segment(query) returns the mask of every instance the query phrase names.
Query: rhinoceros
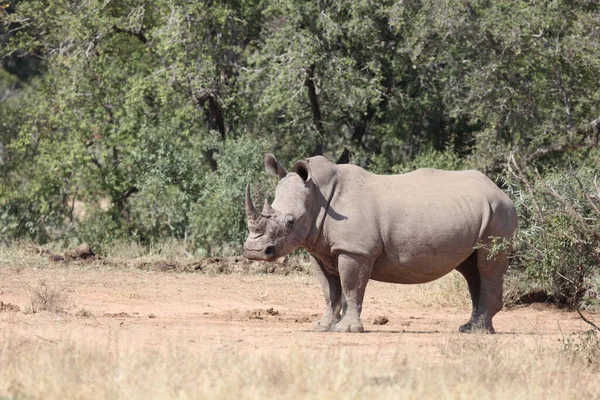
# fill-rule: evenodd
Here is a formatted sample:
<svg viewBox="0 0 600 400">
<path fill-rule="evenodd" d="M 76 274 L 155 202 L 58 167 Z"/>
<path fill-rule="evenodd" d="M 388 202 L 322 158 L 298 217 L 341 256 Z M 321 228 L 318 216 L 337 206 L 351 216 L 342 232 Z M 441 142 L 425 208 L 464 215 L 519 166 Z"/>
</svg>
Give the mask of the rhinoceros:
<svg viewBox="0 0 600 400">
<path fill-rule="evenodd" d="M 415 284 L 433 281 L 456 269 L 466 279 L 472 302 L 472 311 L 469 321 L 458 329 L 467 333 L 478 327 L 493 334 L 492 318 L 502 307 L 503 277 L 508 267 L 508 245 L 492 251 L 491 244 L 497 240 L 509 239 L 516 229 L 517 221 L 515 206 L 508 196 L 483 174 L 477 171 L 446 171 L 427 168 L 396 175 L 377 175 L 351 164 L 336 165 L 321 155 L 296 162 L 291 173 L 287 171 L 272 154 L 266 154 L 264 161 L 266 171 L 279 179 L 272 205 L 266 199 L 261 213 L 257 211 L 250 196 L 250 184 L 246 188 L 245 204 L 248 221 L 249 234 L 243 248 L 243 256 L 252 260 L 273 261 L 303 246 L 310 255 L 312 268 L 322 286 L 325 300 L 325 314 L 315 325 L 317 331 L 362 332 L 361 313 L 365 289 L 370 279 L 390 283 Z"/>
</svg>

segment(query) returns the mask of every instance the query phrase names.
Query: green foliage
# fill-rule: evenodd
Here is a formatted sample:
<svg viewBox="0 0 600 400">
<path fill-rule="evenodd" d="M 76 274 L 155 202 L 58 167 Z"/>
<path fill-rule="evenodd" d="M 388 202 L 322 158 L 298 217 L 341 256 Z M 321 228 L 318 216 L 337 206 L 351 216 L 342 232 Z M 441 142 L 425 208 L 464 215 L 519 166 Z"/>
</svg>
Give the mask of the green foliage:
<svg viewBox="0 0 600 400">
<path fill-rule="evenodd" d="M 441 151 L 430 148 L 423 151 L 416 156 L 411 162 L 393 167 L 393 171 L 397 173 L 406 173 L 421 168 L 434 168 L 448 170 L 457 170 L 466 169 L 465 161 L 461 159 L 457 153 L 449 149 Z"/>
<path fill-rule="evenodd" d="M 515 258 L 513 267 L 522 269 L 535 284 L 554 296 L 557 300 L 571 306 L 594 305 L 598 303 L 600 267 L 600 192 L 596 183 L 598 170 L 582 169 L 575 172 L 555 171 L 547 174 L 544 178 L 538 177 L 532 181 L 518 169 L 508 182 L 519 213 L 519 228 L 514 242 Z"/>
<path fill-rule="evenodd" d="M 252 184 L 253 198 L 257 207 L 261 206 L 259 194 L 273 191 L 274 181 L 263 173 L 263 159 L 262 155 L 267 146 L 263 143 L 243 138 L 235 140 L 228 140 L 219 144 L 215 158 L 220 166 L 219 170 L 206 176 L 205 184 L 197 202 L 192 205 L 190 211 L 190 228 L 193 233 L 193 239 L 203 248 L 213 251 L 229 243 L 242 243 L 246 235 L 246 217 L 244 205 L 245 188 L 247 184 Z"/>
<path fill-rule="evenodd" d="M 593 171 L 599 163 L 600 122 L 589 125 L 600 116 L 600 5 L 589 0 L 540 2 L 424 0 L 419 1 L 363 0 L 304 1 L 294 0 L 241 0 L 202 3 L 190 0 L 58 1 L 12 1 L 0 14 L 0 234 L 3 241 L 25 236 L 40 241 L 86 241 L 102 246 L 122 237 L 145 244 L 169 238 L 184 239 L 189 245 L 212 253 L 227 245 L 239 246 L 246 232 L 242 202 L 244 185 L 252 182 L 256 201 L 273 185 L 262 169 L 262 152 L 273 152 L 288 166 L 300 158 L 322 153 L 335 161 L 347 149 L 352 155 L 352 162 L 379 173 L 405 172 L 422 167 L 453 169 L 476 168 L 496 178 L 504 169 L 510 152 L 544 171 L 559 171 L 566 165 Z M 542 223 L 530 212 L 521 214 L 527 232 L 537 241 L 536 229 L 547 229 L 545 242 L 528 242 L 517 251 L 522 260 L 533 258 L 532 247 L 549 254 L 529 272 L 536 279 L 570 272 L 558 268 L 565 263 L 589 264 L 553 238 L 572 223 L 561 211 L 561 204 L 544 197 L 545 213 L 556 217 Z M 557 287 L 557 277 L 545 281 L 548 287 Z M 532 201 L 526 192 L 522 204 Z"/>
</svg>

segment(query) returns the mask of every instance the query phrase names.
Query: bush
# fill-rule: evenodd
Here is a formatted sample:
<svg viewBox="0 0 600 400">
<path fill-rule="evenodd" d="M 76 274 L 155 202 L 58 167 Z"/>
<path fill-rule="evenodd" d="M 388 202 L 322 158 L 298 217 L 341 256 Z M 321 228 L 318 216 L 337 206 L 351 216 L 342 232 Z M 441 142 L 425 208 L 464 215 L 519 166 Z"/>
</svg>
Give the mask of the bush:
<svg viewBox="0 0 600 400">
<path fill-rule="evenodd" d="M 519 216 L 519 228 L 514 240 L 514 256 L 512 268 L 525 273 L 532 281 L 532 286 L 539 286 L 559 302 L 573 307 L 588 306 L 598 302 L 598 285 L 600 273 L 600 192 L 594 170 L 585 168 L 574 171 L 555 170 L 547 172 L 543 178 L 536 170 L 534 175 L 527 174 L 512 160 L 512 174 L 507 177 L 508 188 L 516 204 Z"/>
<path fill-rule="evenodd" d="M 194 241 L 208 252 L 213 252 L 231 244 L 238 247 L 242 244 L 247 232 L 244 204 L 245 188 L 248 183 L 252 184 L 253 194 L 253 199 L 258 208 L 260 198 L 275 182 L 264 173 L 263 160 L 263 155 L 266 145 L 261 142 L 242 137 L 220 143 L 215 158 L 219 166 L 218 170 L 206 175 L 204 185 L 199 199 L 192 204 L 189 217 L 190 221 L 190 231 Z"/>
</svg>

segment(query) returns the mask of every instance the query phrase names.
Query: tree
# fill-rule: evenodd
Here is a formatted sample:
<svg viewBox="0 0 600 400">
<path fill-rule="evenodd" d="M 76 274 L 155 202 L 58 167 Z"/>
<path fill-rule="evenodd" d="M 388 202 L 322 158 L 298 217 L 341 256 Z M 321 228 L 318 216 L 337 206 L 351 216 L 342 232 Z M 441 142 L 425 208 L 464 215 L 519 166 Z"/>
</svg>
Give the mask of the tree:
<svg viewBox="0 0 600 400">
<path fill-rule="evenodd" d="M 14 1 L 2 12 L 1 51 L 4 68 L 2 82 L 18 82 L 17 94 L 0 102 L 0 142 L 1 160 L 0 215 L 4 238 L 28 236 L 41 240 L 71 239 L 104 242 L 129 236 L 145 243 L 170 237 L 185 238 L 210 251 L 232 241 L 239 245 L 244 231 L 242 199 L 245 182 L 258 182 L 257 190 L 269 187 L 261 172 L 262 152 L 271 150 L 286 164 L 319 153 L 341 162 L 352 162 L 381 173 L 402 172 L 422 166 L 479 169 L 500 180 L 511 152 L 520 163 L 536 165 L 542 173 L 571 163 L 574 168 L 597 166 L 600 107 L 598 94 L 600 5 L 590 1 L 513 2 L 509 1 L 356 0 L 312 1 L 304 0 L 239 0 L 195 2 L 190 0 L 58 1 Z M 24 60 L 41 60 L 24 81 L 14 77 L 12 66 Z M 85 222 L 73 214 L 78 201 L 89 207 Z"/>
</svg>

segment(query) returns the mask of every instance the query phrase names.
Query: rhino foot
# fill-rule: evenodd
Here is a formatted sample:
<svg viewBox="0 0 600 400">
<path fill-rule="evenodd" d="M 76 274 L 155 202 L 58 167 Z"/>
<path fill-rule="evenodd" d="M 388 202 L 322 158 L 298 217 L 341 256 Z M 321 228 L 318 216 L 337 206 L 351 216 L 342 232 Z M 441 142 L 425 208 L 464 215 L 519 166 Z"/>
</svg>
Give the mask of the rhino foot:
<svg viewBox="0 0 600 400">
<path fill-rule="evenodd" d="M 348 332 L 357 333 L 364 332 L 363 324 L 359 320 L 349 319 L 344 318 L 335 325 L 335 332 Z"/>
<path fill-rule="evenodd" d="M 314 325 L 314 330 L 320 332 L 325 332 L 334 330 L 334 329 L 336 322 L 334 319 L 325 317 L 320 320 L 316 321 Z"/>
<path fill-rule="evenodd" d="M 459 327 L 459 333 L 474 333 L 476 332 L 493 334 L 496 333 L 491 323 L 487 324 L 483 323 L 474 323 L 470 321 L 469 322 Z"/>
</svg>

